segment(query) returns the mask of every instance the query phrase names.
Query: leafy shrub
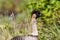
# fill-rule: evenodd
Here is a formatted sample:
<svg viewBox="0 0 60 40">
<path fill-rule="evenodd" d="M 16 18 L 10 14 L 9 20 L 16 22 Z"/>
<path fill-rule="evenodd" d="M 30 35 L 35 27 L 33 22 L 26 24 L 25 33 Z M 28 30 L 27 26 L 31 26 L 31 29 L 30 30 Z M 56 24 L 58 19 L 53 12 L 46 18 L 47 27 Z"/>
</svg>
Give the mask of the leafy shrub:
<svg viewBox="0 0 60 40">
<path fill-rule="evenodd" d="M 59 19 L 60 17 L 59 14 L 60 14 L 60 12 L 58 12 L 60 8 L 58 3 L 60 2 L 59 0 L 38 0 L 38 1 L 32 1 L 32 2 L 30 2 L 27 4 L 27 6 L 29 10 L 32 11 L 33 9 L 39 9 L 40 11 L 43 14 L 43 17 L 41 17 L 38 19 L 38 24 L 37 25 L 38 25 L 38 30 L 39 30 L 39 40 L 60 40 L 59 38 L 59 34 L 60 34 L 59 30 L 60 31 L 59 26 L 60 23 L 58 21 L 60 21 Z M 58 20 L 58 21 L 57 21 Z"/>
</svg>

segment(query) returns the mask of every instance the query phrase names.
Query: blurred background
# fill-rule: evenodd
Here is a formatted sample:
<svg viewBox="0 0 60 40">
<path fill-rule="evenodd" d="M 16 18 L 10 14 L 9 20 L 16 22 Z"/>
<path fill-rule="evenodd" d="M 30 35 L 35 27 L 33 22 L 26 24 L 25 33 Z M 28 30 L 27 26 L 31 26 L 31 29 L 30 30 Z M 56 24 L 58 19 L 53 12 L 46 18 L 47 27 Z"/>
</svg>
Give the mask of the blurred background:
<svg viewBox="0 0 60 40">
<path fill-rule="evenodd" d="M 31 13 L 33 9 L 37 9 L 41 11 L 40 12 L 44 15 L 43 16 L 37 19 L 37 25 L 39 26 L 37 26 L 39 34 L 38 37 L 39 35 L 39 40 L 60 40 L 60 0 L 0 0 L 0 40 L 10 40 L 12 37 L 20 35 L 20 36 L 24 35 L 28 35 L 28 33 L 32 30 L 27 30 L 29 29 L 29 25 L 31 18 Z"/>
</svg>

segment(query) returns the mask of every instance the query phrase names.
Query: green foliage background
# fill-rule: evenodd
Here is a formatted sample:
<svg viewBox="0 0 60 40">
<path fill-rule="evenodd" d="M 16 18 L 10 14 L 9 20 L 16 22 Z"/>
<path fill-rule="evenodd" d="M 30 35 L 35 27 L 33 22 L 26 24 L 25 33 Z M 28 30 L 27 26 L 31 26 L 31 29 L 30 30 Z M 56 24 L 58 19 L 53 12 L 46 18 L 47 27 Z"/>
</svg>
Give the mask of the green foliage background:
<svg viewBox="0 0 60 40">
<path fill-rule="evenodd" d="M 18 13 L 19 13 L 16 17 L 13 22 L 10 23 L 9 17 L 7 16 L 2 17 L 4 16 L 0 16 L 0 40 L 8 40 L 13 37 L 19 35 L 27 35 L 28 33 L 27 29 L 24 28 L 27 28 L 28 23 L 30 22 L 30 17 L 31 19 L 30 15 L 31 17 L 31 13 L 33 9 L 37 9 L 41 11 L 40 12 L 44 15 L 43 16 L 37 19 L 38 30 L 39 34 L 38 37 L 39 35 L 39 40 L 60 40 L 60 0 L 28 0 L 30 1 L 26 0 L 22 0 L 24 1 L 16 0 L 18 1 L 14 0 L 16 1 L 12 0 L 7 1 L 9 0 L 0 0 L 0 13 L 4 12 L 5 13 L 7 12 L 5 11 L 12 9 L 10 10 L 14 10 Z M 20 2 L 19 3 L 19 1 L 20 1 Z M 8 4 L 7 5 L 7 3 L 8 3 Z M 17 6 L 17 4 L 18 4 L 18 5 Z M 15 24 L 14 25 L 14 23 L 15 23 Z"/>
</svg>

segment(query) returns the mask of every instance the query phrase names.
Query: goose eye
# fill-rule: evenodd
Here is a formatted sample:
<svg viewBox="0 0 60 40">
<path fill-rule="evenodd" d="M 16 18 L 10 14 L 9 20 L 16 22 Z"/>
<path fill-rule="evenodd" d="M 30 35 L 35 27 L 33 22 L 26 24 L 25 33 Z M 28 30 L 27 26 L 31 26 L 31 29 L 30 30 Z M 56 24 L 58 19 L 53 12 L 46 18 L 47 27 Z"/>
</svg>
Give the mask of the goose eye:
<svg viewBox="0 0 60 40">
<path fill-rule="evenodd" d="M 42 14 L 39 15 L 42 16 Z"/>
</svg>

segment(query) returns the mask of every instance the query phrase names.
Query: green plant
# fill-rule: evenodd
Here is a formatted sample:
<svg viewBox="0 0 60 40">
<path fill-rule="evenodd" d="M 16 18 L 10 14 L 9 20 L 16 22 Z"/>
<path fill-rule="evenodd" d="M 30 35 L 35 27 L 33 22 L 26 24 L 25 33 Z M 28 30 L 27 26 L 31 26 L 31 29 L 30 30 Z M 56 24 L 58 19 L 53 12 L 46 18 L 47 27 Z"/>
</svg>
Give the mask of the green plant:
<svg viewBox="0 0 60 40">
<path fill-rule="evenodd" d="M 14 2 L 16 1 L 10 0 L 7 2 L 7 0 L 0 0 L 0 6 L 1 4 L 0 8 L 4 7 L 2 8 L 4 9 L 2 9 L 4 13 L 8 10 L 13 9 L 18 12 L 21 14 L 18 14 L 12 23 L 11 21 L 10 21 L 8 16 L 3 16 L 5 17 L 1 16 L 0 17 L 0 36 L 1 34 L 0 40 L 8 40 L 13 37 L 15 36 L 22 35 L 27 35 L 29 31 L 30 32 L 32 30 L 28 31 L 26 30 L 28 30 L 30 26 L 28 26 L 30 22 L 31 18 L 31 13 L 33 9 L 37 9 L 41 11 L 40 12 L 44 15 L 43 16 L 37 19 L 37 26 L 39 34 L 39 36 L 38 34 L 39 40 L 60 40 L 60 0 L 24 0 L 21 4 L 19 1 L 19 3 L 16 7 L 16 3 L 14 7 Z M 9 3 L 7 4 L 4 3 Z M 18 1 L 17 0 L 17 2 L 18 2 Z M 8 5 L 9 5 L 9 6 L 8 7 Z M 7 9 L 7 10 L 6 11 L 6 9 Z M 20 12 L 21 12 L 22 13 L 20 13 Z M 25 19 L 25 20 L 24 21 L 24 19 Z"/>
</svg>

